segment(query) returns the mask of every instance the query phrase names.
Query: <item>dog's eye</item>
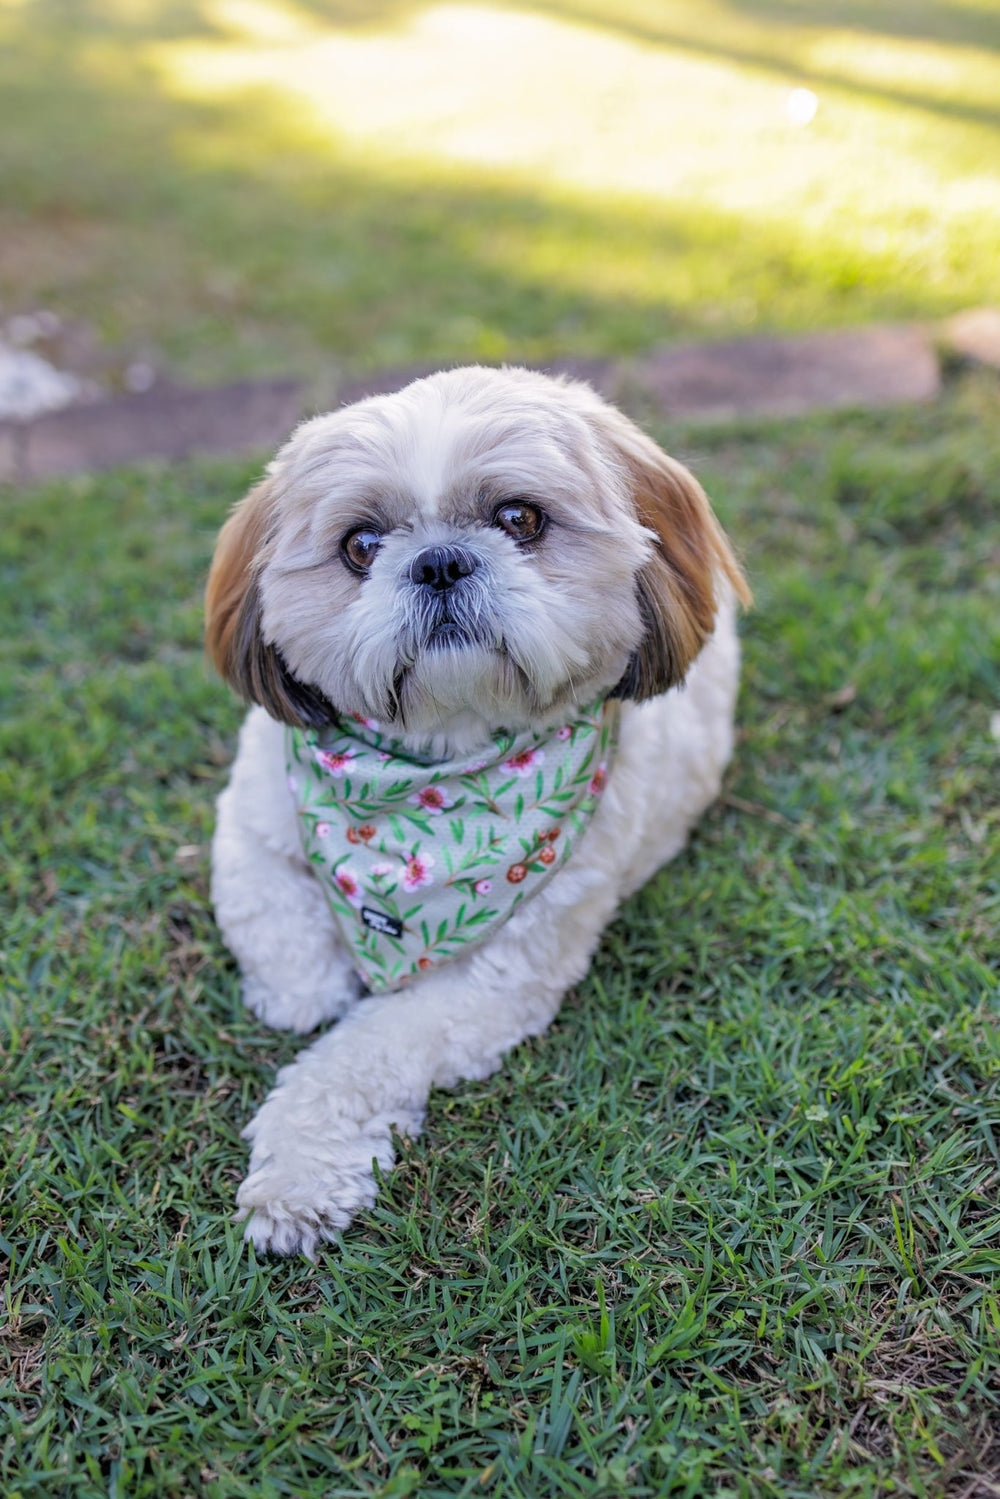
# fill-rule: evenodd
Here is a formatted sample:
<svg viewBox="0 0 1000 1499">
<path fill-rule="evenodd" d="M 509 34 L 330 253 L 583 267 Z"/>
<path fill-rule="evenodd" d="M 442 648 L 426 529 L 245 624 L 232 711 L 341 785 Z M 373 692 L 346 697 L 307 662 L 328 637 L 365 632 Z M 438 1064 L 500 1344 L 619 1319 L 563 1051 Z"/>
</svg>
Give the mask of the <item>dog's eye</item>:
<svg viewBox="0 0 1000 1499">
<path fill-rule="evenodd" d="M 348 533 L 341 541 L 341 551 L 345 561 L 352 570 L 358 573 L 367 573 L 381 544 L 381 534 L 374 530 L 366 527 L 361 527 Z"/>
<path fill-rule="evenodd" d="M 545 523 L 544 513 L 535 505 L 522 501 L 514 501 L 502 505 L 494 514 L 493 523 L 517 541 L 523 542 L 535 539 L 541 532 Z"/>
</svg>

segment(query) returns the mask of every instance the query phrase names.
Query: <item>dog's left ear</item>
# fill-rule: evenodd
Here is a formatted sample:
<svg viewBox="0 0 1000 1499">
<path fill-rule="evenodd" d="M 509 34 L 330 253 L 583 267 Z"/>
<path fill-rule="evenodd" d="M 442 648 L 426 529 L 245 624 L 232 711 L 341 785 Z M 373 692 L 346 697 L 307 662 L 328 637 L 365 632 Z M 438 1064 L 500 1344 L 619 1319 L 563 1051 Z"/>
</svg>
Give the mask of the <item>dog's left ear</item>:
<svg viewBox="0 0 1000 1499">
<path fill-rule="evenodd" d="M 749 605 L 752 597 L 741 569 L 701 487 L 693 475 L 618 411 L 606 405 L 594 419 L 600 436 L 624 474 L 637 520 L 656 537 L 652 558 L 641 569 L 637 579 L 638 602 L 646 633 L 613 695 L 641 702 L 679 684 L 714 628 L 720 589 L 729 586 L 743 605 Z"/>
<path fill-rule="evenodd" d="M 323 727 L 333 719 L 336 711 L 320 691 L 299 681 L 290 671 L 277 647 L 263 637 L 259 574 L 273 522 L 273 495 L 270 481 L 264 479 L 239 502 L 223 526 L 218 539 L 206 589 L 206 647 L 220 675 L 246 700 L 263 706 L 275 719 L 299 727 Z"/>
</svg>

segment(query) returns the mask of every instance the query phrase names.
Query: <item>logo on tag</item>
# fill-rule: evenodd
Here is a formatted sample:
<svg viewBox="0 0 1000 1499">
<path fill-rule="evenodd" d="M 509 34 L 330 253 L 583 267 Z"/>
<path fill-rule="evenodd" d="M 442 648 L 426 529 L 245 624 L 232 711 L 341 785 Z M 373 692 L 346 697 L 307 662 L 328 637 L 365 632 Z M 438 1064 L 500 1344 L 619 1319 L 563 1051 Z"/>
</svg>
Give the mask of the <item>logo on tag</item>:
<svg viewBox="0 0 1000 1499">
<path fill-rule="evenodd" d="M 390 936 L 397 939 L 401 937 L 404 929 L 402 923 L 388 914 L 362 905 L 360 911 L 361 919 L 369 928 L 381 934 Z"/>
</svg>

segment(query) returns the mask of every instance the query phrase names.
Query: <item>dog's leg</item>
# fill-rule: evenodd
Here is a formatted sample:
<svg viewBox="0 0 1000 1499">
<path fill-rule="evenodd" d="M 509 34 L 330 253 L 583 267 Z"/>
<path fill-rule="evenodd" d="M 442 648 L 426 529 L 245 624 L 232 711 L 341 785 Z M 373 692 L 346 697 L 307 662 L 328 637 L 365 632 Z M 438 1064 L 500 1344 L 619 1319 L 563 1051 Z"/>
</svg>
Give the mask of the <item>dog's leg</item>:
<svg viewBox="0 0 1000 1499">
<path fill-rule="evenodd" d="M 361 987 L 339 935 L 322 889 L 302 856 L 291 798 L 284 794 L 285 778 L 281 727 L 260 710 L 253 710 L 245 723 L 229 787 L 220 796 L 212 862 L 212 898 L 220 931 L 243 971 L 245 1003 L 265 1024 L 304 1033 L 342 1014 L 357 999 Z"/>
<path fill-rule="evenodd" d="M 249 1218 L 245 1233 L 261 1251 L 314 1254 L 317 1243 L 347 1225 L 358 1210 L 371 1205 L 377 1195 L 371 1160 L 386 1170 L 393 1162 L 391 1127 L 415 1136 L 420 1131 L 430 1088 L 488 1076 L 511 1047 L 548 1026 L 566 989 L 583 977 L 602 928 L 615 909 L 618 891 L 613 881 L 586 865 L 571 869 L 523 908 L 488 946 L 401 991 L 362 1000 L 344 1020 L 279 1074 L 277 1085 L 244 1133 L 253 1143 L 249 1174 L 237 1195 L 242 1217 Z"/>
<path fill-rule="evenodd" d="M 308 869 L 268 847 L 249 830 L 239 827 L 224 793 L 219 803 L 217 829 L 213 850 L 212 896 L 218 925 L 243 974 L 243 998 L 249 1009 L 269 1026 L 304 1033 L 340 1015 L 356 1000 L 362 988 L 335 928 L 323 891 Z"/>
<path fill-rule="evenodd" d="M 684 691 L 632 710 L 622 734 L 616 766 L 589 830 L 560 873 L 484 947 L 397 992 L 367 999 L 288 1067 L 244 1134 L 252 1141 L 250 1171 L 237 1196 L 247 1233 L 260 1250 L 310 1253 L 376 1198 L 372 1159 L 384 1170 L 393 1163 L 391 1129 L 418 1134 L 431 1087 L 489 1076 L 512 1045 L 547 1028 L 566 990 L 584 976 L 601 931 L 624 895 L 683 847 L 693 822 L 715 795 L 730 751 L 738 653 L 730 618 L 693 673 Z M 649 766 L 663 764 L 671 770 L 651 795 Z"/>
</svg>

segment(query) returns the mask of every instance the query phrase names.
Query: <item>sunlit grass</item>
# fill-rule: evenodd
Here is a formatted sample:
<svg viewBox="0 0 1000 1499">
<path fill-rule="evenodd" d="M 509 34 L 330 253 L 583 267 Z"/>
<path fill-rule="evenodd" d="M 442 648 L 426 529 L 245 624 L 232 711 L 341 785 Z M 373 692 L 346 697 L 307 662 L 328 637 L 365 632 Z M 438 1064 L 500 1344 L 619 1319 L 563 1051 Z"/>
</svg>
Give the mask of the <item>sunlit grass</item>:
<svg viewBox="0 0 1000 1499">
<path fill-rule="evenodd" d="M 0 128 L 8 118 L 0 170 L 0 301 L 11 310 L 43 302 L 96 324 L 105 338 L 140 347 L 192 378 L 281 370 L 328 376 L 337 367 L 469 357 L 544 359 L 567 353 L 626 353 L 675 336 L 940 314 L 996 295 L 1000 269 L 1000 27 L 990 7 L 887 3 L 879 8 L 730 0 L 538 0 L 532 4 L 318 0 L 41 0 L 0 12 Z M 813 95 L 817 106 L 796 121 L 794 100 Z"/>
<path fill-rule="evenodd" d="M 892 41 L 873 48 L 870 36 L 838 32 L 804 50 L 810 61 L 828 57 L 846 86 L 829 86 L 809 127 L 797 126 L 787 118 L 788 78 L 773 68 L 731 60 L 705 42 L 700 52 L 661 46 L 601 28 L 489 4 L 433 3 L 392 28 L 357 32 L 321 26 L 281 0 L 221 0 L 206 13 L 233 34 L 214 41 L 157 43 L 148 53 L 168 92 L 205 103 L 262 88 L 279 96 L 310 125 L 329 133 L 331 146 L 389 161 L 466 163 L 504 170 L 541 191 L 568 187 L 603 201 L 621 194 L 668 202 L 695 200 L 725 211 L 783 216 L 796 207 L 817 227 L 839 223 L 842 235 L 861 222 L 889 224 L 903 237 L 906 214 L 935 205 L 944 216 L 973 207 L 1000 217 L 1000 171 L 984 160 L 956 173 L 942 130 L 956 148 L 966 127 L 944 125 L 915 108 L 893 108 L 849 88 L 853 75 L 877 83 L 932 74 L 938 94 L 943 81 L 962 89 L 969 71 L 1000 100 L 1000 61 L 945 56 L 945 48 Z"/>
</svg>

